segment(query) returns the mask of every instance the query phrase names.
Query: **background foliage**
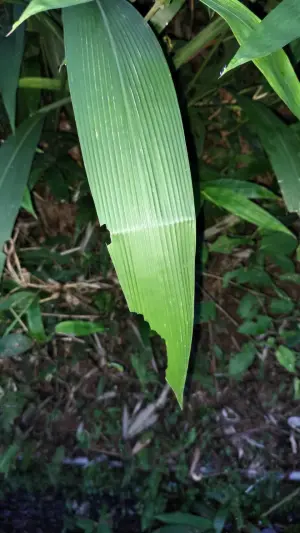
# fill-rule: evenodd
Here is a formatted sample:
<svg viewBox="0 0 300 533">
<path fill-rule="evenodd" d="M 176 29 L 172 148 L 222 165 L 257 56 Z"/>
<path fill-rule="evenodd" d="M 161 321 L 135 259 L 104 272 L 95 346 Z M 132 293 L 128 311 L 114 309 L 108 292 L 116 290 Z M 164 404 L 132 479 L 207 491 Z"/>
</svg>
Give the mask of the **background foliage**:
<svg viewBox="0 0 300 533">
<path fill-rule="evenodd" d="M 172 533 L 233 530 L 253 531 L 277 522 L 287 525 L 287 512 L 296 508 L 298 488 L 290 485 L 299 479 L 299 353 L 300 349 L 299 308 L 300 256 L 299 239 L 299 46 L 297 33 L 286 34 L 298 5 L 288 0 L 280 2 L 215 0 L 194 3 L 174 0 L 161 9 L 158 3 L 140 1 L 131 6 L 150 21 L 167 58 L 179 100 L 191 168 L 197 224 L 194 331 L 183 412 L 179 409 L 164 379 L 167 363 L 164 342 L 140 315 L 132 315 L 129 310 L 107 248 L 111 237 L 100 215 L 107 204 L 101 186 L 97 194 L 105 206 L 99 211 L 99 199 L 91 197 L 69 92 L 70 83 L 76 118 L 81 138 L 92 128 L 97 103 L 89 114 L 85 103 L 80 110 L 87 129 L 81 134 L 76 110 L 84 96 L 73 96 L 82 85 L 79 51 L 66 64 L 76 74 L 73 82 L 67 78 L 61 10 L 71 2 L 51 4 L 54 10 L 44 12 L 44 5 L 34 0 L 29 6 L 7 3 L 0 5 L 0 62 L 1 120 L 0 181 L 1 200 L 0 225 L 2 288 L 0 303 L 0 407 L 1 449 L 0 466 L 4 505 L 11 505 L 11 494 L 25 491 L 38 499 L 37 486 L 61 504 L 51 527 L 92 531 L 156 531 Z M 177 155 L 171 121 L 160 139 L 161 153 L 169 154 L 162 169 L 171 168 Z M 188 278 L 177 278 L 172 306 L 176 311 L 183 296 L 191 293 L 186 280 L 194 279 L 191 266 Z M 161 249 L 155 229 L 151 234 L 138 250 L 144 265 L 149 262 L 147 248 Z M 157 141 L 150 117 L 144 152 L 155 158 Z M 192 265 L 194 240 L 186 232 L 179 242 Z M 97 8 L 91 4 L 70 8 L 65 34 L 72 34 L 71 14 Z M 166 89 L 154 75 L 152 82 L 157 88 L 151 110 L 165 97 Z M 152 282 L 150 296 L 159 305 L 166 297 L 158 282 Z M 14 20 L 30 11 L 32 16 L 5 39 Z M 174 323 L 178 334 L 186 328 L 185 315 L 178 313 Z M 124 196 L 124 189 L 113 182 L 115 207 Z M 91 72 L 97 63 L 92 45 L 90 50 Z M 132 209 L 129 195 L 124 214 Z M 278 21 L 284 20 L 277 40 Z M 139 51 L 129 47 L 130 53 L 138 57 Z M 102 93 L 113 99 L 106 86 Z"/>
</svg>

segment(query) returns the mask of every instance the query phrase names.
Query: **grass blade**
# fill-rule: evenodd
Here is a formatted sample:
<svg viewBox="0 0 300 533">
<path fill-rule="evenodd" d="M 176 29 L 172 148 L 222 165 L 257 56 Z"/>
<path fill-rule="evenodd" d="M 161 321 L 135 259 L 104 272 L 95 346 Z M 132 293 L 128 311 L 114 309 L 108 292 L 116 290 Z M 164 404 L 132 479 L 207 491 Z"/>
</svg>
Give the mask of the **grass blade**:
<svg viewBox="0 0 300 533">
<path fill-rule="evenodd" d="M 271 11 L 264 19 L 250 34 L 248 38 L 242 45 L 228 67 L 234 68 L 251 60 L 261 57 L 266 56 L 283 47 L 300 36 L 300 4 L 299 0 L 282 0 L 282 2 Z"/>
<path fill-rule="evenodd" d="M 292 66 L 287 56 L 283 50 L 279 50 L 265 57 L 253 60 L 254 64 L 258 67 L 274 90 L 286 104 L 295 115 L 300 119 L 300 85 Z M 225 19 L 240 45 L 246 42 L 250 34 L 260 23 L 260 19 L 238 0 L 201 0 L 205 5 L 214 10 Z M 229 67 L 223 71 L 228 73 Z"/>
<path fill-rule="evenodd" d="M 181 119 L 176 95 L 169 70 L 161 49 L 152 31 L 132 5 L 123 0 L 104 0 L 66 9 L 63 13 L 66 53 L 70 90 L 87 174 L 99 218 L 110 229 L 111 241 L 109 249 L 130 309 L 141 314 L 166 341 L 168 353 L 167 379 L 181 404 L 190 350 L 193 318 L 195 237 L 195 215 L 190 172 Z"/>
<path fill-rule="evenodd" d="M 272 231 L 278 231 L 291 234 L 289 230 L 282 223 L 262 208 L 240 193 L 238 193 L 234 190 L 227 188 L 216 186 L 212 183 L 203 187 L 202 192 L 204 198 L 218 206 L 251 223 L 256 225 L 260 228 Z"/>
<path fill-rule="evenodd" d="M 0 277 L 2 274 L 5 260 L 5 256 L 2 250 L 4 244 L 10 237 L 16 217 L 20 208 L 31 165 L 35 151 L 40 135 L 43 121 L 42 114 L 31 118 L 21 124 L 17 130 L 15 135 L 10 136 L 0 149 L 0 196 L 1 200 L 0 213 Z"/>
<path fill-rule="evenodd" d="M 272 111 L 262 104 L 253 101 L 245 97 L 238 97 L 238 101 L 247 114 L 250 122 L 255 128 L 263 146 L 267 153 L 276 176 L 284 199 L 288 210 L 292 212 L 300 213 L 300 161 L 299 140 L 297 134 L 289 127 L 282 122 Z"/>
<path fill-rule="evenodd" d="M 0 90 L 10 123 L 12 131 L 15 131 L 16 98 L 20 68 L 23 55 L 24 45 L 24 26 L 8 38 L 3 37 L 0 42 Z M 13 19 L 17 18 L 22 13 L 23 8 L 17 5 L 13 6 Z"/>
</svg>

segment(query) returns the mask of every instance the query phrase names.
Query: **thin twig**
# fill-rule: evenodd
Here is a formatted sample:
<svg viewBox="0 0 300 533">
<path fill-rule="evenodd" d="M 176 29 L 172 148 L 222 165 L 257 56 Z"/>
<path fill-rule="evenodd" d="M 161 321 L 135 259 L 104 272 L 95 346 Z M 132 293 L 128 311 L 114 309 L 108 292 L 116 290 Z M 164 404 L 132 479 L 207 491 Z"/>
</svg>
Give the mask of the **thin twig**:
<svg viewBox="0 0 300 533">
<path fill-rule="evenodd" d="M 236 326 L 234 327 L 239 327 L 240 325 L 224 308 L 220 305 L 212 295 L 203 288 L 202 287 L 202 292 L 215 303 L 217 309 L 218 309 Z"/>
<path fill-rule="evenodd" d="M 299 487 L 296 489 L 288 495 L 278 502 L 269 508 L 266 512 L 261 515 L 262 517 L 266 517 L 273 513 L 276 510 L 297 496 L 300 492 L 300 487 Z"/>
</svg>

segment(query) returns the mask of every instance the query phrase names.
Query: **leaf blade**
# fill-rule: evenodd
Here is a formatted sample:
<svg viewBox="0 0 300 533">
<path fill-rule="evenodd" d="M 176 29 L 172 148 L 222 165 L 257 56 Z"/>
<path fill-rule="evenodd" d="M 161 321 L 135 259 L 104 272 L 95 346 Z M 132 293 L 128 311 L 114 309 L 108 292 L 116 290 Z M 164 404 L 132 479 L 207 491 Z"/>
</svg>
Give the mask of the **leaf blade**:
<svg viewBox="0 0 300 533">
<path fill-rule="evenodd" d="M 246 41 L 241 46 L 229 65 L 234 68 L 256 58 L 266 56 L 283 47 L 300 36 L 300 4 L 298 0 L 283 0 L 280 4 L 276 6 L 250 34 Z"/>
<path fill-rule="evenodd" d="M 288 210 L 292 212 L 296 212 L 300 213 L 300 160 L 299 141 L 296 133 L 282 122 L 272 111 L 262 104 L 252 101 L 245 97 L 238 97 L 238 101 L 247 114 L 250 123 L 254 125 L 262 144 L 268 155 L 272 166 L 275 173 L 284 199 Z"/>
<path fill-rule="evenodd" d="M 259 70 L 260 70 L 274 90 L 298 118 L 300 118 L 300 87 L 299 82 L 288 58 L 283 50 L 278 50 L 268 56 L 252 60 Z M 260 23 L 260 19 L 238 0 L 200 0 L 206 5 L 215 11 L 226 20 L 236 38 L 240 45 L 246 41 L 250 34 Z M 224 71 L 225 74 L 229 69 L 229 65 Z"/>
<path fill-rule="evenodd" d="M 190 348 L 193 323 L 194 260 L 195 250 L 195 218 L 190 173 L 177 99 L 165 59 L 152 31 L 133 7 L 125 1 L 103 0 L 99 2 L 65 9 L 63 13 L 67 62 L 70 87 L 86 170 L 100 221 L 106 223 L 111 235 L 109 250 L 130 309 L 144 315 L 154 329 L 166 340 L 168 352 L 167 379 L 181 404 Z M 103 36 L 101 44 L 98 37 L 100 31 Z M 96 66 L 90 58 L 96 59 Z"/>
<path fill-rule="evenodd" d="M 2 250 L 5 243 L 10 237 L 13 226 L 21 204 L 32 161 L 42 128 L 43 120 L 42 114 L 31 118 L 23 122 L 17 130 L 15 135 L 11 135 L 3 145 L 0 150 L 0 196 L 2 205 L 6 209 L 0 209 L 0 277 L 4 266 L 5 258 Z"/>
<path fill-rule="evenodd" d="M 16 99 L 16 94 L 18 86 L 18 82 L 21 63 L 23 55 L 24 45 L 24 27 L 18 30 L 15 34 L 1 40 L 0 45 L 0 89 L 11 127 L 12 131 L 15 131 Z M 23 7 L 16 5 L 13 8 L 13 17 L 16 18 L 22 13 Z"/>
<path fill-rule="evenodd" d="M 261 228 L 273 231 L 280 231 L 291 235 L 290 231 L 280 222 L 266 211 L 243 195 L 234 191 L 222 187 L 214 186 L 212 181 L 212 185 L 205 185 L 202 190 L 202 195 L 208 200 L 216 205 L 225 209 L 245 220 Z"/>
</svg>

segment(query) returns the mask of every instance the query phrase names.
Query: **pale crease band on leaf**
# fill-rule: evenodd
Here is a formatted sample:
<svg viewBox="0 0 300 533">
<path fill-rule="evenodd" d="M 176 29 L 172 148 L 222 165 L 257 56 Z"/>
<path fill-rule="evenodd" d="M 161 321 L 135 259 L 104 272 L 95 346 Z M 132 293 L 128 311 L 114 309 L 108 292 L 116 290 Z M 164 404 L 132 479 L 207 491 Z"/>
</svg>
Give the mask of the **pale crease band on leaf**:
<svg viewBox="0 0 300 533">
<path fill-rule="evenodd" d="M 166 341 L 168 356 L 167 379 L 181 404 L 191 344 L 193 321 L 195 238 L 195 214 L 190 171 L 181 118 L 172 78 L 162 51 L 152 31 L 132 5 L 124 0 L 103 0 L 99 2 L 63 9 L 65 45 L 71 95 L 87 174 L 100 221 L 106 224 L 111 234 L 109 250 L 130 309 L 143 315 L 150 324 Z"/>
<path fill-rule="evenodd" d="M 24 28 L 20 28 L 17 32 L 7 38 L 4 35 L 0 41 L 0 92 L 2 96 L 3 102 L 7 112 L 12 131 L 15 131 L 16 96 L 17 91 L 20 68 L 23 55 L 24 43 Z M 15 6 L 7 6 L 12 8 L 13 18 L 17 18 L 23 11 L 23 6 L 13 5 Z"/>
<path fill-rule="evenodd" d="M 206 199 L 218 206 L 263 229 L 274 231 L 278 231 L 291 234 L 287 227 L 266 211 L 243 195 L 232 190 L 216 186 L 212 183 L 204 186 L 201 192 L 205 199 Z"/>
<path fill-rule="evenodd" d="M 43 121 L 43 115 L 37 115 L 23 122 L 16 131 L 16 134 L 9 137 L 0 148 L 0 195 L 2 208 L 0 210 L 0 277 L 1 277 L 5 260 L 3 249 L 4 244 L 10 237 L 22 200 L 30 169 L 32 161 L 40 135 Z"/>
<path fill-rule="evenodd" d="M 250 34 L 247 40 L 241 46 L 229 65 L 232 69 L 253 59 L 266 56 L 283 47 L 300 36 L 300 0 L 283 0 L 280 4 L 276 6 Z"/>
<path fill-rule="evenodd" d="M 258 67 L 274 90 L 286 104 L 295 115 L 300 119 L 300 85 L 292 66 L 287 56 L 283 50 L 279 50 L 265 57 L 253 60 L 254 64 Z M 256 27 L 261 22 L 260 19 L 238 0 L 201 0 L 205 5 L 214 10 L 225 19 L 240 45 L 246 41 L 250 34 Z M 226 73 L 231 68 L 227 67 L 223 73 Z"/>
<path fill-rule="evenodd" d="M 300 149 L 299 140 L 296 132 L 282 122 L 272 111 L 262 104 L 251 100 L 245 97 L 238 97 L 238 101 L 247 114 L 249 121 L 255 128 L 263 146 L 267 153 L 276 176 L 288 211 L 300 213 Z"/>
<path fill-rule="evenodd" d="M 47 10 L 65 8 L 74 5 L 90 2 L 92 0 L 31 0 L 31 1 L 17 21 L 13 24 L 12 28 L 8 35 L 9 35 L 19 26 L 29 18 L 32 16 Z"/>
</svg>

